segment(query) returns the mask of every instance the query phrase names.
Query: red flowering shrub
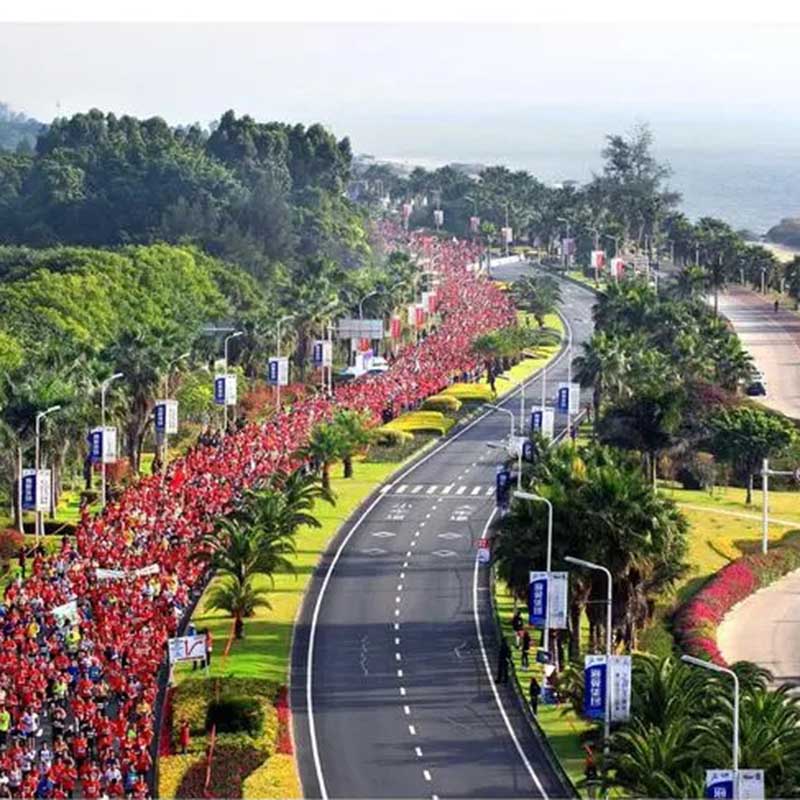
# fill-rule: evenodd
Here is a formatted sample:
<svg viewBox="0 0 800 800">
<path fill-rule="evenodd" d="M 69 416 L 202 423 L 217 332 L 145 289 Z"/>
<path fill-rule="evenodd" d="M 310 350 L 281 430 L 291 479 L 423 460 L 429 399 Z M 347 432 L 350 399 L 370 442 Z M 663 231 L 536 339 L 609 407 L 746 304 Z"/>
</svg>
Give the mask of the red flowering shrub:
<svg viewBox="0 0 800 800">
<path fill-rule="evenodd" d="M 676 638 L 683 651 L 694 656 L 707 659 L 720 665 L 725 665 L 725 661 L 716 643 L 716 630 L 725 615 L 737 604 L 759 589 L 800 567 L 800 549 L 794 546 L 786 545 L 772 550 L 766 555 L 747 555 L 730 563 L 712 577 L 705 586 L 676 612 L 674 619 L 674 630 Z"/>
<path fill-rule="evenodd" d="M 0 560 L 5 561 L 17 556 L 24 542 L 24 536 L 17 529 L 11 528 L 7 528 L 0 531 Z"/>
<path fill-rule="evenodd" d="M 288 701 L 288 689 L 285 685 L 280 687 L 275 703 L 279 723 L 276 747 L 276 752 L 287 755 L 293 755 L 293 750 L 291 732 L 291 711 Z"/>
</svg>

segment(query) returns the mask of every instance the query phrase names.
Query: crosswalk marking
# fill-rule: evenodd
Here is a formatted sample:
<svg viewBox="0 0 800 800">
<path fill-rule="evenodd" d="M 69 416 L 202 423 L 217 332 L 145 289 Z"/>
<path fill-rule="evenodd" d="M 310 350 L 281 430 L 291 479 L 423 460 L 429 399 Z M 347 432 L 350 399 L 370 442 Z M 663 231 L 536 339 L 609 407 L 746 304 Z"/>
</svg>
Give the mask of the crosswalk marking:
<svg viewBox="0 0 800 800">
<path fill-rule="evenodd" d="M 494 489 L 493 487 L 488 487 L 486 492 L 486 496 L 489 496 L 493 494 L 495 490 Z"/>
<path fill-rule="evenodd" d="M 449 494 L 454 487 L 454 484 L 449 484 L 442 489 L 442 494 L 445 495 Z"/>
<path fill-rule="evenodd" d="M 408 485 L 404 484 L 404 485 L 399 486 L 397 490 L 398 493 L 403 493 L 408 489 Z"/>
<path fill-rule="evenodd" d="M 470 494 L 474 496 L 477 495 L 481 492 L 481 487 L 479 486 L 475 486 Z"/>
<path fill-rule="evenodd" d="M 411 489 L 411 493 L 414 494 L 420 493 L 423 488 L 423 485 L 416 485 Z"/>
<path fill-rule="evenodd" d="M 416 495 L 423 494 L 430 497 L 459 497 L 468 495 L 474 497 L 482 496 L 491 497 L 496 489 L 492 486 L 469 484 L 450 484 L 446 485 L 432 484 L 403 484 L 393 488 L 391 496 L 406 495 Z M 389 519 L 395 519 L 394 514 L 399 514 L 396 518 L 402 520 L 405 515 L 406 507 L 393 506 L 389 511 Z"/>
<path fill-rule="evenodd" d="M 434 493 L 438 487 L 437 485 L 432 485 L 427 489 L 426 494 L 430 495 Z"/>
<path fill-rule="evenodd" d="M 467 486 L 462 485 L 457 489 L 456 494 L 457 495 L 463 495 L 466 490 Z"/>
</svg>

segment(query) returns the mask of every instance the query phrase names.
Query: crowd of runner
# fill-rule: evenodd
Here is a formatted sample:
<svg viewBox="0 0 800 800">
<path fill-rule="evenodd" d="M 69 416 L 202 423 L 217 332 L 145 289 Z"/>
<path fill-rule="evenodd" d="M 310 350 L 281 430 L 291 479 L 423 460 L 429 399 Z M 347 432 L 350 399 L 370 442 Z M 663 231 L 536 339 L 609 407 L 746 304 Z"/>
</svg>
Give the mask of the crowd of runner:
<svg viewBox="0 0 800 800">
<path fill-rule="evenodd" d="M 334 406 L 367 410 L 376 420 L 411 407 L 479 366 L 469 347 L 476 334 L 510 323 L 514 313 L 506 297 L 488 282 L 465 269 L 477 256 L 471 244 L 410 237 L 390 229 L 384 233 L 422 257 L 432 258 L 438 277 L 438 309 L 442 322 L 426 339 L 401 351 L 388 370 L 337 388 L 332 398 L 322 394 L 304 399 L 263 425 L 248 425 L 212 444 L 199 444 L 169 465 L 165 473 L 141 479 L 97 516 L 83 515 L 74 543 L 65 537 L 58 553 L 47 557 L 42 550 L 26 563 L 27 574 L 8 585 L 0 609 L 0 797 L 49 798 L 148 797 L 159 673 L 168 637 L 175 635 L 191 601 L 191 592 L 202 584 L 205 566 L 189 557 L 199 537 L 231 509 L 238 495 L 276 470 L 296 468 L 295 455 L 315 424 L 329 417 Z"/>
</svg>

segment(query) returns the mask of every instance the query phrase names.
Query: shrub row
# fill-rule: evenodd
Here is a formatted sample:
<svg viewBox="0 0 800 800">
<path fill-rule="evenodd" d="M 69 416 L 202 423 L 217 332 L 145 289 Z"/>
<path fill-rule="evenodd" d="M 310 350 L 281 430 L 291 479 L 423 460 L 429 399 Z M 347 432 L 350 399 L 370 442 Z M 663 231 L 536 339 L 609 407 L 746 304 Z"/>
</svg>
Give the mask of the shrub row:
<svg viewBox="0 0 800 800">
<path fill-rule="evenodd" d="M 765 587 L 788 573 L 800 568 L 800 546 L 784 545 L 773 549 L 765 555 L 757 554 L 747 555 L 732 562 L 715 574 L 706 585 L 677 611 L 674 618 L 674 631 L 676 640 L 685 653 L 723 665 L 725 661 L 716 642 L 717 628 L 726 614 L 737 604 L 759 589 Z"/>
</svg>

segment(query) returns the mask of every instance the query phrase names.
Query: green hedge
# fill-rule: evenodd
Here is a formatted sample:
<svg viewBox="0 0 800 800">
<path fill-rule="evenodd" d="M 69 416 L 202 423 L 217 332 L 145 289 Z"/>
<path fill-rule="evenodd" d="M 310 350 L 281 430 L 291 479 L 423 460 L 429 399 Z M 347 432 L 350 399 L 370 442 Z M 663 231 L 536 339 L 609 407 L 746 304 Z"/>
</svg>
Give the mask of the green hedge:
<svg viewBox="0 0 800 800">
<path fill-rule="evenodd" d="M 255 697 L 222 697 L 218 700 L 212 700 L 207 709 L 205 727 L 208 732 L 215 725 L 217 732 L 234 734 L 245 733 L 252 737 L 258 737 L 263 733 L 265 716 L 261 701 Z"/>
</svg>

